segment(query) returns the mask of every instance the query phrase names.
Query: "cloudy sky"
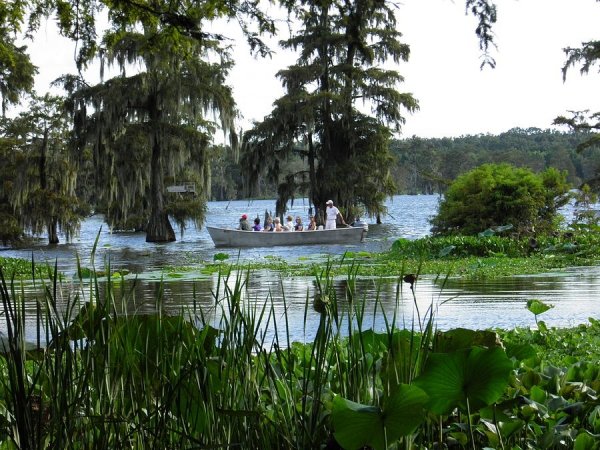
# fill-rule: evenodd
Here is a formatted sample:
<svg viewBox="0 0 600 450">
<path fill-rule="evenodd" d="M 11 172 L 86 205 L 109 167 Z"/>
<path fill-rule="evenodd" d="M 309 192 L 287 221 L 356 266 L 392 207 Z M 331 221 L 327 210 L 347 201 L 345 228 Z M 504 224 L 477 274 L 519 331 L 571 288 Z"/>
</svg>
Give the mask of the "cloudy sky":
<svg viewBox="0 0 600 450">
<path fill-rule="evenodd" d="M 411 46 L 411 59 L 395 68 L 406 78 L 398 90 L 411 93 L 420 101 L 420 110 L 413 114 L 407 114 L 401 137 L 452 137 L 470 134 L 488 133 L 497 134 L 514 127 L 550 128 L 553 118 L 570 110 L 600 110 L 600 76 L 595 69 L 588 75 L 581 76 L 577 68 L 571 70 L 563 83 L 561 68 L 565 60 L 563 48 L 580 46 L 582 42 L 600 38 L 600 4 L 594 0 L 499 0 L 498 22 L 494 29 L 497 47 L 493 52 L 498 67 L 480 70 L 481 54 L 475 33 L 476 19 L 465 14 L 464 0 L 399 0 L 397 15 L 404 42 Z M 236 67 L 229 78 L 242 116 L 241 126 L 247 129 L 253 120 L 259 120 L 270 112 L 273 100 L 284 93 L 274 73 L 294 62 L 294 57 L 279 50 L 272 59 L 256 59 L 248 55 L 248 50 L 241 40 L 235 49 Z M 39 93 L 46 92 L 50 81 L 62 74 L 74 71 L 74 48 L 72 44 L 59 38 L 52 23 L 43 26 L 35 41 L 29 44 L 34 62 L 40 69 L 35 85 Z M 226 31 L 233 39 L 237 36 L 234 23 Z M 95 68 L 89 72 L 90 79 L 95 77 Z"/>
</svg>

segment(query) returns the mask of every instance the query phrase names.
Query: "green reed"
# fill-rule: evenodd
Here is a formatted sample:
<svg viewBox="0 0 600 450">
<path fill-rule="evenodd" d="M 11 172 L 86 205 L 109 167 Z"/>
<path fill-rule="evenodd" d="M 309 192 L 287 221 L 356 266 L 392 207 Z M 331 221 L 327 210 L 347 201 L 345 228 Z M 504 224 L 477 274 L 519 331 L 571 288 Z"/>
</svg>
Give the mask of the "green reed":
<svg viewBox="0 0 600 450">
<path fill-rule="evenodd" d="M 250 272 L 223 272 L 213 294 L 216 322 L 210 324 L 205 311 L 183 311 L 176 317 L 163 316 L 161 291 L 156 295 L 157 315 L 140 315 L 130 309 L 136 304 L 134 289 L 110 280 L 103 284 L 94 276 L 87 284 L 80 275 L 77 289 L 68 290 L 56 276 L 51 282 L 41 280 L 41 298 L 35 298 L 37 343 L 34 350 L 28 350 L 25 341 L 25 293 L 2 276 L 2 298 L 6 319 L 8 348 L 3 352 L 3 367 L 7 375 L 2 382 L 4 415 L 3 440 L 11 448 L 146 448 L 150 446 L 273 448 L 315 448 L 326 442 L 333 442 L 329 403 L 335 394 L 360 402 L 378 404 L 377 368 L 364 337 L 366 308 L 380 309 L 379 298 L 369 299 L 356 293 L 356 267 L 349 266 L 344 299 L 339 299 L 330 273 L 332 263 L 328 263 L 316 277 L 317 293 L 314 298 L 306 297 L 305 326 L 308 314 L 319 313 L 319 323 L 312 341 L 308 344 L 292 342 L 285 313 L 283 331 L 277 319 L 271 296 L 263 301 L 249 301 L 246 287 Z M 396 330 L 394 320 L 387 324 L 390 337 Z M 268 339 L 267 327 L 276 331 Z M 110 264 L 104 272 L 111 273 Z"/>
<path fill-rule="evenodd" d="M 135 280 L 124 284 L 121 279 L 78 278 L 74 288 L 56 276 L 51 280 L 32 280 L 36 294 L 27 294 L 23 283 L 7 278 L 0 266 L 1 292 L 6 333 L 0 357 L 0 448 L 14 449 L 163 448 L 273 448 L 282 449 L 331 448 L 406 448 L 454 444 L 470 448 L 488 447 L 507 448 L 527 442 L 539 443 L 548 437 L 519 418 L 526 412 L 515 399 L 526 394 L 542 402 L 542 394 L 530 386 L 535 375 L 530 351 L 514 345 L 511 363 L 491 331 L 452 330 L 442 333 L 435 329 L 435 303 L 426 311 L 417 311 L 416 298 L 419 274 L 397 273 L 396 308 L 389 317 L 383 310 L 378 288 L 372 296 L 357 290 L 359 269 L 352 263 L 346 264 L 342 290 L 332 275 L 340 270 L 331 260 L 315 273 L 315 292 L 306 291 L 303 324 L 306 342 L 295 342 L 290 333 L 289 314 L 276 312 L 275 294 L 281 294 L 285 312 L 289 306 L 284 292 L 273 292 L 264 299 L 252 298 L 248 285 L 253 275 L 250 270 L 235 271 L 224 266 L 216 281 L 211 309 L 198 308 L 194 292 L 187 303 L 194 306 L 172 316 L 164 313 L 163 289 L 157 290 L 154 314 L 139 314 L 140 299 L 135 298 Z M 573 377 L 599 377 L 598 371 L 588 367 L 568 372 Z M 594 423 L 594 404 L 588 405 L 576 423 Z M 582 449 L 592 428 L 574 430 L 570 442 L 578 438 Z M 25 343 L 25 327 L 34 324 L 37 343 Z M 373 330 L 368 317 L 383 317 L 384 330 Z M 553 396 L 586 390 L 563 383 L 565 392 L 551 391 Z M 541 414 L 534 417 L 536 426 L 550 428 Z M 406 317 L 401 308 L 412 302 L 414 314 Z M 319 317 L 316 330 L 308 327 L 311 317 Z M 409 289 L 404 281 L 406 274 L 414 281 Z M 490 407 L 504 391 L 496 409 Z M 511 387 L 507 375 L 513 369 Z M 109 263 L 103 272 L 111 274 Z M 370 281 L 381 287 L 381 280 Z"/>
</svg>

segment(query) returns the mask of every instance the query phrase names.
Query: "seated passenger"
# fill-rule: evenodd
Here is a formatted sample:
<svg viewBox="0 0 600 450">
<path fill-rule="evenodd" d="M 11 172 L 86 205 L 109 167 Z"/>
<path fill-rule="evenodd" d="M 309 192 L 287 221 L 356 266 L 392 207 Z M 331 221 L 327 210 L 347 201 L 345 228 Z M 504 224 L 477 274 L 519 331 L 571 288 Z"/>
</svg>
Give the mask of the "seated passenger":
<svg viewBox="0 0 600 450">
<path fill-rule="evenodd" d="M 266 222 L 263 231 L 274 231 L 274 227 L 272 218 L 270 217 L 269 216 L 266 220 Z"/>
<path fill-rule="evenodd" d="M 280 232 L 284 231 L 284 228 L 282 226 L 278 217 L 275 217 L 273 221 L 274 223 L 274 231 L 276 232 Z"/>
<path fill-rule="evenodd" d="M 262 227 L 260 224 L 260 220 L 258 217 L 254 219 L 254 225 L 252 226 L 252 230 L 255 231 L 262 231 Z"/>
<path fill-rule="evenodd" d="M 289 215 L 288 215 L 286 219 L 286 222 L 284 226 L 284 231 L 294 231 L 294 221 L 293 216 Z"/>
<path fill-rule="evenodd" d="M 251 229 L 249 224 L 247 220 L 247 216 L 248 215 L 244 214 L 240 217 L 239 222 L 238 230 L 250 231 Z"/>
<path fill-rule="evenodd" d="M 302 231 L 304 230 L 304 226 L 303 226 L 301 217 L 297 216 L 296 218 L 296 222 L 294 226 L 294 231 Z"/>
<path fill-rule="evenodd" d="M 317 230 L 317 224 L 314 215 L 310 215 L 309 218 L 309 223 L 307 227 L 308 232 L 309 231 L 313 231 Z"/>
</svg>

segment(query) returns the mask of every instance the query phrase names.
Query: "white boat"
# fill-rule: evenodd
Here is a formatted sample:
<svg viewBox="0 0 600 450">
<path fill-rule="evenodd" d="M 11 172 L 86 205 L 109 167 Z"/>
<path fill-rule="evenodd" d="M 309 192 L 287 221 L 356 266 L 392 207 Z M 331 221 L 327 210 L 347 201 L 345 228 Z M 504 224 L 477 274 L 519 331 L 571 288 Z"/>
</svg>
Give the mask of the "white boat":
<svg viewBox="0 0 600 450">
<path fill-rule="evenodd" d="M 260 247 L 306 245 L 349 244 L 354 244 L 362 242 L 368 232 L 362 227 L 357 227 L 339 228 L 332 230 L 302 231 L 284 232 L 244 231 L 235 229 L 219 228 L 207 226 L 208 231 L 216 247 Z"/>
</svg>

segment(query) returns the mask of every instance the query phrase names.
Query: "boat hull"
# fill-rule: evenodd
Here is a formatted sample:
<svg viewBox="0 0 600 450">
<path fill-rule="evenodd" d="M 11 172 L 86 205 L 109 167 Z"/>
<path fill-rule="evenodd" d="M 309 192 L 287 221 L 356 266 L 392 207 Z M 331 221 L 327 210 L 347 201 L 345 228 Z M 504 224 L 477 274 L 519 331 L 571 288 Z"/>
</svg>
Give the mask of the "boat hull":
<svg viewBox="0 0 600 450">
<path fill-rule="evenodd" d="M 227 229 L 212 227 L 206 227 L 216 247 L 261 247 L 307 245 L 350 244 L 354 244 L 362 242 L 367 233 L 364 228 L 339 228 L 332 230 L 325 230 L 294 232 L 265 232 L 245 231 L 233 229 Z"/>
</svg>

